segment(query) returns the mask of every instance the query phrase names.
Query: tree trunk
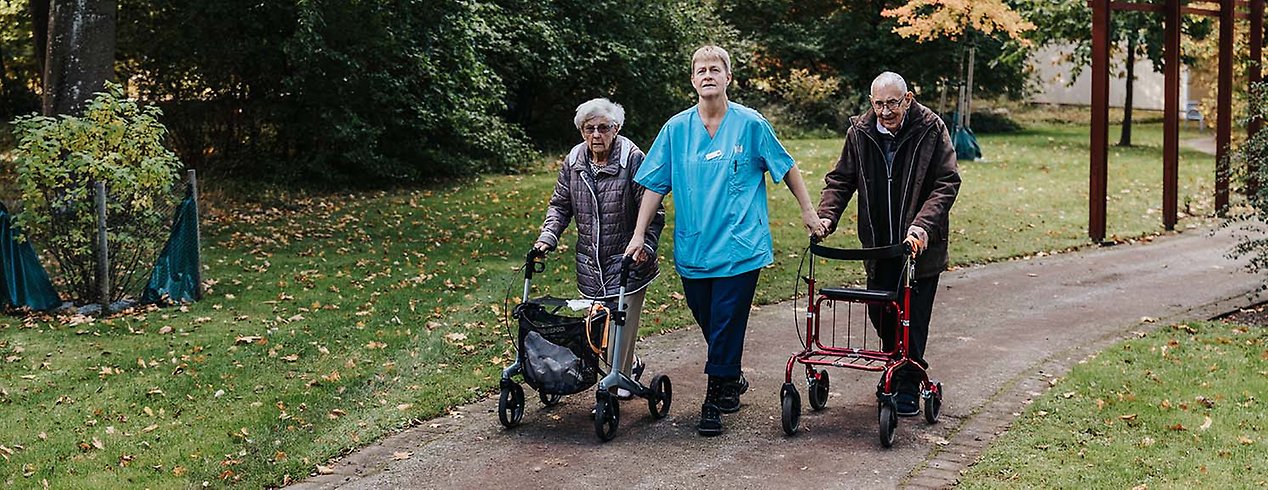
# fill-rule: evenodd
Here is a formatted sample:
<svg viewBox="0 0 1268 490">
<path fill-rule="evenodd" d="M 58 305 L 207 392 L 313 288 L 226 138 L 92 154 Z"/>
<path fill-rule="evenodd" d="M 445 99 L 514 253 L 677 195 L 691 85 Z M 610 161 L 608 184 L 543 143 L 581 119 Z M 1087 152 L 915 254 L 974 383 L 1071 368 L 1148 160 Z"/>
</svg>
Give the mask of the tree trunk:
<svg viewBox="0 0 1268 490">
<path fill-rule="evenodd" d="M 33 50 L 36 66 L 40 68 L 39 76 L 43 77 L 43 70 L 45 63 L 47 52 L 47 44 L 49 21 L 49 14 L 50 0 L 30 0 L 28 7 L 32 23 L 32 30 Z"/>
<path fill-rule="evenodd" d="M 1117 145 L 1121 147 L 1129 147 L 1132 145 L 1131 140 L 1132 118 L 1134 83 L 1134 65 L 1136 61 L 1136 52 L 1137 44 L 1135 36 L 1129 36 L 1128 41 L 1126 77 L 1125 83 L 1126 89 L 1124 103 L 1124 117 L 1120 136 L 1120 140 Z"/>
<path fill-rule="evenodd" d="M 105 81 L 114 79 L 114 61 L 116 42 L 116 24 L 117 0 L 51 0 L 49 11 L 47 58 L 44 65 L 43 90 L 43 115 L 67 114 L 80 115 L 93 93 L 103 89 Z"/>
</svg>

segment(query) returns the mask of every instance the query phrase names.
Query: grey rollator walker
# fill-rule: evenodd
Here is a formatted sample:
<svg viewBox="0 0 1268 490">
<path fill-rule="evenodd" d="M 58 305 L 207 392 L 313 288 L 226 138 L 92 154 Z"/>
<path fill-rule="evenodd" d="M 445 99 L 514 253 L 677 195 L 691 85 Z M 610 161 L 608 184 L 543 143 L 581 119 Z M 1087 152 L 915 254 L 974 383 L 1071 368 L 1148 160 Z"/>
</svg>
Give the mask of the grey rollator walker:
<svg viewBox="0 0 1268 490">
<path fill-rule="evenodd" d="M 619 399 L 612 391 L 619 388 L 629 391 L 634 396 L 646 399 L 650 413 L 656 420 L 667 416 L 672 400 L 672 384 L 669 377 L 663 374 L 654 376 L 649 386 L 645 386 L 622 373 L 617 369 L 612 369 L 599 383 L 596 393 L 595 413 L 594 422 L 596 435 L 604 442 L 613 438 L 618 427 L 620 418 Z M 632 346 L 624 346 L 622 331 L 626 326 L 627 305 L 625 301 L 626 289 L 629 277 L 629 272 L 634 262 L 633 257 L 625 256 L 622 261 L 619 283 L 617 310 L 613 315 L 616 327 L 612 332 L 609 352 L 613 353 L 611 361 L 612 366 L 623 366 L 627 356 L 632 355 Z"/>
<path fill-rule="evenodd" d="M 604 307 L 595 307 L 582 318 L 560 315 L 568 301 L 549 297 L 529 299 L 532 276 L 545 270 L 544 253 L 533 249 L 526 256 L 523 302 L 514 309 L 513 316 L 519 321 L 516 361 L 502 371 L 498 409 L 499 421 L 508 429 L 519 424 L 523 416 L 525 401 L 524 390 L 511 377 L 518 374 L 533 388 L 538 391 L 542 403 L 547 406 L 554 406 L 566 395 L 580 392 L 592 386 L 603 376 L 597 391 L 594 416 L 596 433 L 604 442 L 613 438 L 619 423 L 619 398 L 611 392 L 619 388 L 646 399 L 653 417 L 659 419 L 667 415 L 672 399 L 672 386 L 668 376 L 661 375 L 654 377 L 650 386 L 645 386 L 614 369 L 604 374 L 599 348 L 593 342 L 606 331 L 609 341 L 607 350 L 612 366 L 620 366 L 631 353 L 632 346 L 623 346 L 621 332 L 625 327 L 625 295 L 632 258 L 623 259 L 616 312 Z M 601 327 L 610 320 L 616 327 L 608 330 Z"/>
</svg>

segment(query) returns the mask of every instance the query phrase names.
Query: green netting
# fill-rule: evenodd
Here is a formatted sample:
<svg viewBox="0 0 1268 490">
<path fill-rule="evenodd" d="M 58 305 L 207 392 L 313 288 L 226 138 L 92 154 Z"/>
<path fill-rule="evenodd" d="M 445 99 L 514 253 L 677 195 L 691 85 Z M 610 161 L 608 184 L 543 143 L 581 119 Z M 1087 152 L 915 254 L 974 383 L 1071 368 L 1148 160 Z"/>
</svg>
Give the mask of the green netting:
<svg viewBox="0 0 1268 490">
<path fill-rule="evenodd" d="M 200 299 L 199 280 L 200 282 L 197 218 L 197 204 L 191 193 L 187 193 L 175 212 L 170 236 L 155 264 L 141 299 L 142 303 L 166 303 L 192 302 Z"/>
<path fill-rule="evenodd" d="M 8 307 L 28 307 L 34 310 L 48 310 L 61 305 L 60 299 L 38 257 L 29 241 L 18 241 L 19 232 L 13 225 L 7 209 L 0 203 L 0 267 L 3 267 L 3 279 L 0 283 L 0 300 Z"/>
<path fill-rule="evenodd" d="M 962 126 L 957 128 L 953 137 L 956 154 L 958 160 L 976 160 L 982 156 L 980 147 L 972 130 L 966 127 Z"/>
</svg>

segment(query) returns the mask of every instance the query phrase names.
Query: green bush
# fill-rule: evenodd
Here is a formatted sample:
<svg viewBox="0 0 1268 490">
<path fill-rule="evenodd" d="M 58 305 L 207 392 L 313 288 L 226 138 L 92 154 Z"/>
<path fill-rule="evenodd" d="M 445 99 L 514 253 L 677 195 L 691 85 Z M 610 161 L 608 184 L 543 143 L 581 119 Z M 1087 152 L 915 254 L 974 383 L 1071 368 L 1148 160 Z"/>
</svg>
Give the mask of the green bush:
<svg viewBox="0 0 1268 490">
<path fill-rule="evenodd" d="M 166 130 L 159 120 L 162 112 L 155 106 L 141 107 L 135 100 L 125 98 L 120 85 L 107 83 L 106 92 L 95 94 L 82 117 L 62 116 L 55 118 L 35 115 L 18 117 L 14 122 L 17 145 L 13 152 L 15 177 L 21 194 L 22 210 L 15 215 L 17 224 L 55 260 L 54 276 L 69 287 L 72 302 L 90 302 L 98 299 L 96 284 L 96 245 L 97 227 L 94 183 L 103 182 L 107 190 L 107 223 L 110 258 L 111 301 L 120 299 L 129 293 L 135 293 L 161 246 L 172 203 L 172 190 L 182 164 L 162 143 Z"/>
<path fill-rule="evenodd" d="M 1230 257 L 1249 257 L 1247 268 L 1253 272 L 1268 272 L 1268 217 L 1268 130 L 1261 130 L 1230 153 L 1229 178 L 1240 187 L 1247 198 L 1244 206 L 1235 206 L 1229 210 L 1224 226 L 1238 226 L 1243 232 L 1233 250 L 1229 252 Z M 1259 83 L 1251 85 L 1249 99 L 1249 113 L 1262 121 L 1268 118 L 1268 84 Z M 1260 289 L 1268 288 L 1268 280 L 1264 281 Z"/>
</svg>

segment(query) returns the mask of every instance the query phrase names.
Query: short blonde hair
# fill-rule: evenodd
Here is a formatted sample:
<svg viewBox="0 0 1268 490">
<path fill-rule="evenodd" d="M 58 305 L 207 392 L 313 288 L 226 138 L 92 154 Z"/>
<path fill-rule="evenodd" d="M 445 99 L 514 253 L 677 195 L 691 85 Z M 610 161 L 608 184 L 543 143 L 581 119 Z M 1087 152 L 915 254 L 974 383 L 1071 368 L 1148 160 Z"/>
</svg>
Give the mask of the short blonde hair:
<svg viewBox="0 0 1268 490">
<path fill-rule="evenodd" d="M 625 112 L 622 106 L 612 102 L 606 98 L 596 98 L 585 102 L 578 106 L 574 118 L 575 127 L 580 130 L 586 121 L 595 117 L 604 117 L 617 127 L 622 127 L 625 117 Z"/>
<path fill-rule="evenodd" d="M 721 61 L 727 73 L 731 73 L 731 64 L 728 52 L 722 48 L 715 45 L 704 45 L 696 50 L 692 57 L 690 71 L 694 74 L 696 62 L 704 60 L 711 60 L 715 59 Z"/>
</svg>

